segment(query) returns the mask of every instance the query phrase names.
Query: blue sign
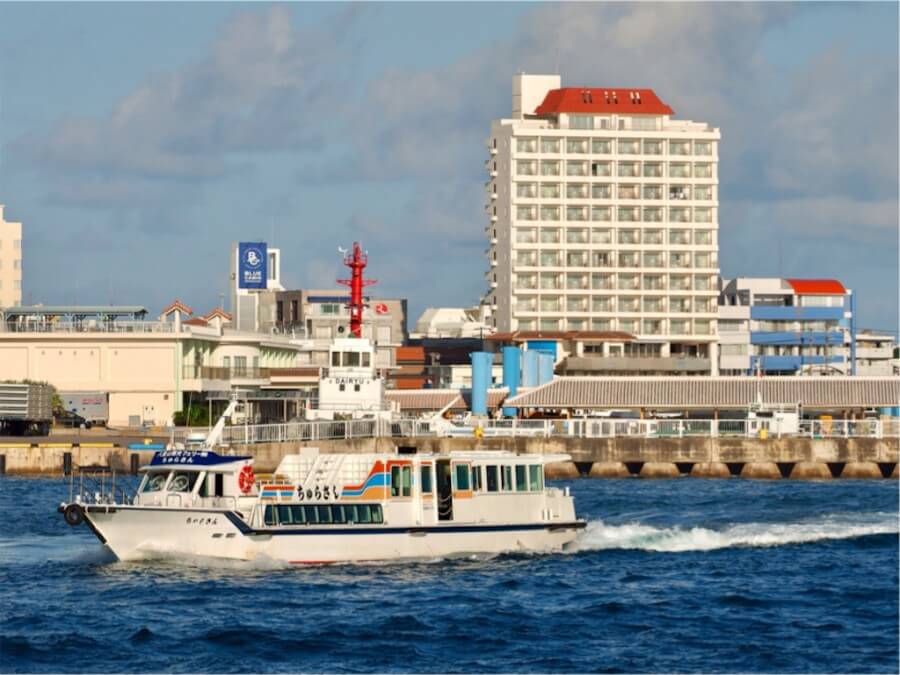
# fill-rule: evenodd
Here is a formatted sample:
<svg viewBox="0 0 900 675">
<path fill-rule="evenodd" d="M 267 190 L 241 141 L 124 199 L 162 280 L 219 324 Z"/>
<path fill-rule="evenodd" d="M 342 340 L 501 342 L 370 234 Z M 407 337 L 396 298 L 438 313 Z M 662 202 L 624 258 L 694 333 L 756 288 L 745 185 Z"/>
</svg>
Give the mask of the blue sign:
<svg viewBox="0 0 900 675">
<path fill-rule="evenodd" d="M 263 242 L 240 242 L 238 253 L 238 287 L 244 289 L 265 289 L 267 285 L 267 244 Z"/>
<path fill-rule="evenodd" d="M 250 456 L 224 456 L 211 451 L 171 450 L 167 450 L 162 452 L 157 452 L 152 459 L 150 465 L 152 466 L 167 465 L 181 465 L 212 466 L 250 459 Z"/>
</svg>

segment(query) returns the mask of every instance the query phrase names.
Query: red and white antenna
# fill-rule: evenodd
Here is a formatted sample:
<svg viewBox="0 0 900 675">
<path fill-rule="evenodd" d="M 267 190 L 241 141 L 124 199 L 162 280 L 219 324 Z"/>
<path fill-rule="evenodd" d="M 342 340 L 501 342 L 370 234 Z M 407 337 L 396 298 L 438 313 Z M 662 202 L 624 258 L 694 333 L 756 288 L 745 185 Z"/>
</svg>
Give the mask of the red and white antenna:
<svg viewBox="0 0 900 675">
<path fill-rule="evenodd" d="M 363 287 L 375 284 L 376 280 L 363 278 L 363 271 L 368 261 L 368 254 L 363 252 L 358 242 L 353 242 L 352 252 L 339 249 L 344 255 L 343 264 L 351 269 L 351 279 L 337 279 L 338 283 L 348 286 L 350 290 L 350 301 L 347 306 L 350 311 L 350 333 L 356 337 L 361 337 L 363 313 L 366 306 L 363 299 Z"/>
</svg>

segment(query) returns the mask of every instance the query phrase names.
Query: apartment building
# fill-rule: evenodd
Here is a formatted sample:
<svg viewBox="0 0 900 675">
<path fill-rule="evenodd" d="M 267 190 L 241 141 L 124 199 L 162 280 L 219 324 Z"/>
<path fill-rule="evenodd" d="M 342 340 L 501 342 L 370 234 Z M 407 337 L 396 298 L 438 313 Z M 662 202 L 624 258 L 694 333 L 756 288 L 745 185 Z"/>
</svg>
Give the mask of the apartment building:
<svg viewBox="0 0 900 675">
<path fill-rule="evenodd" d="M 4 219 L 4 205 L 0 203 L 0 307 L 15 307 L 21 305 L 22 295 L 22 224 L 18 222 L 9 222 Z"/>
<path fill-rule="evenodd" d="M 773 375 L 814 374 L 855 374 L 856 342 L 854 294 L 839 281 L 832 279 L 760 278 L 722 279 L 718 324 L 720 347 L 720 373 L 732 375 L 751 374 L 758 372 Z"/>
<path fill-rule="evenodd" d="M 718 129 L 704 123 L 673 119 L 673 110 L 650 89 L 561 87 L 561 76 L 517 74 L 513 79 L 512 118 L 493 121 L 488 141 L 487 180 L 488 289 L 481 300 L 496 331 L 621 331 L 635 336 L 647 357 L 699 362 L 705 372 L 715 374 L 718 364 L 716 330 L 718 283 Z"/>
</svg>

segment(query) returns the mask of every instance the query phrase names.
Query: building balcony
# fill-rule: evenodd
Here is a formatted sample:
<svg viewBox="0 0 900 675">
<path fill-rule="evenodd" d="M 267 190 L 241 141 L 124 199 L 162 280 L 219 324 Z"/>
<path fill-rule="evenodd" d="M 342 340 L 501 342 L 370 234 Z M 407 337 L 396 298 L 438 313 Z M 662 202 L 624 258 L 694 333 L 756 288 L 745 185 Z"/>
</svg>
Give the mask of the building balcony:
<svg viewBox="0 0 900 675">
<path fill-rule="evenodd" d="M 844 335 L 839 331 L 750 331 L 750 342 L 757 345 L 814 346 L 822 346 L 843 347 Z"/>
<path fill-rule="evenodd" d="M 815 320 L 819 321 L 826 320 L 837 321 L 844 318 L 844 307 L 811 307 L 789 306 L 775 306 L 757 305 L 750 308 L 750 318 L 756 320 Z"/>
<path fill-rule="evenodd" d="M 186 380 L 213 380 L 223 382 L 264 384 L 269 382 L 272 373 L 270 368 L 248 367 L 202 366 L 193 366 L 187 365 L 182 368 L 182 377 Z"/>
<path fill-rule="evenodd" d="M 843 355 L 832 355 L 828 356 L 820 355 L 750 355 L 750 370 L 754 372 L 758 369 L 765 372 L 778 371 L 797 371 L 809 366 L 821 366 L 829 364 L 843 364 L 845 360 Z"/>
<path fill-rule="evenodd" d="M 578 374 L 591 374 L 600 372 L 685 373 L 708 373 L 710 369 L 710 359 L 706 358 L 648 357 L 598 357 L 569 357 L 560 365 L 561 374 L 573 375 Z"/>
</svg>

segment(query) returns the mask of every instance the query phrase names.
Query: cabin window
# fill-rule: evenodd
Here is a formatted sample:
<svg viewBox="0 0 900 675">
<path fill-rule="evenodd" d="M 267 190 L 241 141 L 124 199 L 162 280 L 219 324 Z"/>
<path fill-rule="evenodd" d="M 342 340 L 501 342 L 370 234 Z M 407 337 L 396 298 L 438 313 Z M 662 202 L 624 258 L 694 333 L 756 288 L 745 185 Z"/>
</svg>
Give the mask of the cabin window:
<svg viewBox="0 0 900 675">
<path fill-rule="evenodd" d="M 377 524 L 383 523 L 382 509 L 380 505 L 372 505 L 372 523 Z"/>
<path fill-rule="evenodd" d="M 294 524 L 292 513 L 292 507 L 289 505 L 281 505 L 277 507 L 278 511 L 278 520 L 280 524 L 285 525 L 289 525 Z"/>
<path fill-rule="evenodd" d="M 316 506 L 305 506 L 304 509 L 305 510 L 306 522 L 310 524 L 318 524 L 319 522 L 318 510 Z"/>
<path fill-rule="evenodd" d="M 266 506 L 264 514 L 264 521 L 266 526 L 272 526 L 276 525 L 276 519 L 275 508 L 272 506 Z"/>
<path fill-rule="evenodd" d="M 172 478 L 168 489 L 172 492 L 191 492 L 199 475 L 197 472 L 175 472 Z"/>
<path fill-rule="evenodd" d="M 471 482 L 473 491 L 481 491 L 482 487 L 481 472 L 481 466 L 473 466 L 471 470 Z"/>
<path fill-rule="evenodd" d="M 317 508 L 319 518 L 319 522 L 325 524 L 332 522 L 332 515 L 331 510 L 328 505 L 318 505 Z"/>
<path fill-rule="evenodd" d="M 542 466 L 538 465 L 531 465 L 528 467 L 529 475 L 529 489 L 532 491 L 540 491 L 543 489 L 542 470 Z"/>
<path fill-rule="evenodd" d="M 371 355 L 367 352 L 366 352 L 362 354 L 362 363 L 363 367 L 367 368 L 370 367 L 371 363 Z"/>
<path fill-rule="evenodd" d="M 304 506 L 294 505 L 289 508 L 291 508 L 291 512 L 293 524 L 297 525 L 301 525 L 306 524 L 306 512 Z"/>
<path fill-rule="evenodd" d="M 343 524 L 347 522 L 345 516 L 344 507 L 340 505 L 333 505 L 330 507 L 332 515 L 332 522 L 338 524 Z"/>
<path fill-rule="evenodd" d="M 411 496 L 411 466 L 399 466 L 395 465 L 391 467 L 391 497 L 407 497 Z"/>
<path fill-rule="evenodd" d="M 220 473 L 214 474 L 215 478 L 215 496 L 220 497 L 224 496 L 224 474 Z"/>
<path fill-rule="evenodd" d="M 512 491 L 512 466 L 502 466 L 502 490 L 505 492 Z"/>
<path fill-rule="evenodd" d="M 458 464 L 455 466 L 456 472 L 455 478 L 456 480 L 456 490 L 461 491 L 468 491 L 471 489 L 470 482 L 470 470 L 468 464 Z"/>
<path fill-rule="evenodd" d="M 523 465 L 515 465 L 516 492 L 523 492 L 528 490 L 526 478 L 526 467 Z"/>
<path fill-rule="evenodd" d="M 359 367 L 360 363 L 360 352 L 346 352 L 344 356 L 344 365 L 348 367 Z"/>
<path fill-rule="evenodd" d="M 340 362 L 340 352 L 332 352 L 332 354 L 331 363 L 332 367 L 340 367 L 341 363 Z"/>
<path fill-rule="evenodd" d="M 340 392 L 344 392 L 346 388 L 345 384 L 341 383 L 339 386 L 339 390 Z"/>
<path fill-rule="evenodd" d="M 488 465 L 486 468 L 486 484 L 488 492 L 499 492 L 499 484 L 498 467 L 494 465 Z"/>
<path fill-rule="evenodd" d="M 423 494 L 430 494 L 433 492 L 432 485 L 432 469 L 431 465 L 422 465 L 420 470 L 421 484 L 421 490 Z"/>
<path fill-rule="evenodd" d="M 371 506 L 366 504 L 355 505 L 356 516 L 357 520 L 355 521 L 363 524 L 368 524 L 372 522 Z"/>
<path fill-rule="evenodd" d="M 169 471 L 162 473 L 153 473 L 149 474 L 143 487 L 143 492 L 154 492 L 162 490 L 165 485 Z"/>
</svg>

